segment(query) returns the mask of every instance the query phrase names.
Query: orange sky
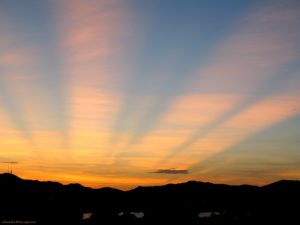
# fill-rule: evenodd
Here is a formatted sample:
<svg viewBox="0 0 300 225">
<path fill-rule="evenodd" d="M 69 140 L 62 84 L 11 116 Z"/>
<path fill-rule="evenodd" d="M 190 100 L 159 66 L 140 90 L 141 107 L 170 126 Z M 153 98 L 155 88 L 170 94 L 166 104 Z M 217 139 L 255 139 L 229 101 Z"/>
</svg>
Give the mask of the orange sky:
<svg viewBox="0 0 300 225">
<path fill-rule="evenodd" d="M 143 4 L 137 1 L 105 0 L 58 0 L 21 3 L 17 6 L 6 0 L 0 3 L 0 128 L 0 172 L 7 172 L 7 162 L 17 162 L 11 165 L 15 174 L 27 179 L 51 180 L 66 183 L 78 183 L 93 187 L 113 186 L 122 189 L 128 189 L 141 185 L 160 185 L 170 182 L 181 182 L 189 180 L 199 180 L 215 182 L 264 184 L 279 179 L 300 179 L 300 154 L 298 144 L 300 117 L 300 83 L 299 26 L 300 6 L 298 1 L 258 1 L 239 3 L 231 1 L 216 8 L 214 4 L 195 1 L 188 2 L 156 1 Z M 202 12 L 210 12 L 208 16 Z"/>
</svg>

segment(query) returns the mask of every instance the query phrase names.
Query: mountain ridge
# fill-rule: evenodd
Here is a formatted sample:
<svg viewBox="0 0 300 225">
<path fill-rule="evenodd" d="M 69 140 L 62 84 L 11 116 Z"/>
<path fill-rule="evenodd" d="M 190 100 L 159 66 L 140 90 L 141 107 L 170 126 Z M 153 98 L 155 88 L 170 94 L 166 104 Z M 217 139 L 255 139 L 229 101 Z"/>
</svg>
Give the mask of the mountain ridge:
<svg viewBox="0 0 300 225">
<path fill-rule="evenodd" d="M 294 206 L 300 202 L 300 181 L 294 180 L 282 180 L 263 186 L 214 184 L 208 182 L 192 181 L 176 184 L 168 184 L 160 186 L 140 186 L 127 191 L 106 187 L 95 189 L 76 184 L 62 184 L 58 182 L 30 180 L 24 180 L 12 174 L 0 174 L 0 221 L 24 221 L 32 221 L 36 224 L 46 225 L 61 224 L 85 225 L 108 224 L 137 224 L 141 225 L 164 224 L 184 224 L 188 225 L 223 224 L 249 225 L 264 223 L 300 224 L 300 208 Z"/>
<path fill-rule="evenodd" d="M 128 192 L 132 191 L 136 189 L 145 188 L 158 188 L 175 186 L 194 185 L 217 185 L 221 186 L 240 187 L 256 187 L 260 188 L 264 187 L 268 187 L 284 185 L 293 184 L 300 185 L 300 180 L 292 180 L 284 179 L 276 181 L 264 185 L 258 186 L 260 185 L 244 184 L 235 184 L 215 183 L 202 181 L 194 180 L 190 180 L 185 182 L 177 183 L 172 183 L 160 185 L 140 186 L 127 190 L 123 190 L 113 187 L 106 186 L 97 188 L 93 188 L 91 187 L 85 186 L 79 183 L 73 183 L 63 184 L 57 181 L 44 181 L 28 179 L 24 179 L 14 174 L 8 173 L 3 173 L 1 174 L 0 175 L 0 182 L 4 179 L 10 180 L 30 182 L 36 182 L 44 184 L 57 184 L 61 185 L 65 187 L 72 187 L 89 189 L 93 190 L 110 189 L 116 190 L 124 192 Z"/>
</svg>

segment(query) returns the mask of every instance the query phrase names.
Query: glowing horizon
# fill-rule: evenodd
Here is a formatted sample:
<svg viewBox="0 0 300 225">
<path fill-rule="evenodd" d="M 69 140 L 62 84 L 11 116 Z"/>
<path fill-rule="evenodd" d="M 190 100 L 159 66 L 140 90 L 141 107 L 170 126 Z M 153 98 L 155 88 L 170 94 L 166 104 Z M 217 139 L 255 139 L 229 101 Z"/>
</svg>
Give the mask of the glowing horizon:
<svg viewBox="0 0 300 225">
<path fill-rule="evenodd" d="M 126 0 L 57 0 L 29 1 L 3 0 L 0 4 L 0 156 L 0 173 L 8 171 L 6 162 L 16 162 L 13 166 L 14 173 L 22 178 L 58 181 L 64 183 L 80 183 L 87 186 L 96 187 L 110 186 L 123 189 L 128 189 L 142 185 L 155 185 L 192 180 L 199 180 L 215 182 L 263 184 L 280 179 L 300 179 L 300 151 L 299 147 L 300 125 L 300 27 L 300 4 L 297 0 L 285 1 L 204 1 L 190 0 L 186 1 L 160 0 L 148 1 Z"/>
</svg>

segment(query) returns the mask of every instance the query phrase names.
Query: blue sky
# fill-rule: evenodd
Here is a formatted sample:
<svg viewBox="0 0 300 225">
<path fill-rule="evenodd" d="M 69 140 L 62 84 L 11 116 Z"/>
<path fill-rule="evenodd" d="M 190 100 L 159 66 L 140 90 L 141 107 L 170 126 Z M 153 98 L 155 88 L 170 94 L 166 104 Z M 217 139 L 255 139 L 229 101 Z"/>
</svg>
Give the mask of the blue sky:
<svg viewBox="0 0 300 225">
<path fill-rule="evenodd" d="M 114 186 L 126 189 L 138 185 L 149 185 L 184 181 L 193 179 L 217 182 L 260 184 L 283 178 L 299 179 L 300 167 L 288 159 L 299 159 L 297 144 L 299 116 L 300 52 L 300 29 L 298 23 L 300 16 L 300 5 L 298 1 L 251 1 L 157 0 L 149 1 L 127 0 L 95 0 L 29 1 L 3 0 L 0 4 L 0 120 L 1 126 L 0 161 L 16 161 L 15 170 L 21 176 L 39 179 L 47 178 L 64 182 L 78 182 L 92 186 Z M 154 171 L 172 171 L 176 173 L 150 173 Z M 1 170 L 7 170 L 4 163 Z M 189 171 L 181 174 L 175 171 Z"/>
</svg>

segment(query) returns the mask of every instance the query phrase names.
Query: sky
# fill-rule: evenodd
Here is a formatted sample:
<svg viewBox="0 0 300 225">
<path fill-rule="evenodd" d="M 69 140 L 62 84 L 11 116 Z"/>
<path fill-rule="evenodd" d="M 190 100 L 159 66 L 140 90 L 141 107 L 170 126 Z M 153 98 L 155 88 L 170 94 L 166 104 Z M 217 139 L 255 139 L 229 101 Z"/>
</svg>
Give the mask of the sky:
<svg viewBox="0 0 300 225">
<path fill-rule="evenodd" d="M 197 180 L 217 183 L 262 185 L 281 179 L 300 179 L 300 1 L 294 0 L 251 1 L 227 0 L 57 0 L 0 0 L 0 172 L 7 172 L 11 166 L 14 174 L 27 179 L 50 180 L 66 183 L 79 183 L 92 187 L 109 186 L 125 190 L 140 186 L 159 185 Z"/>
</svg>

